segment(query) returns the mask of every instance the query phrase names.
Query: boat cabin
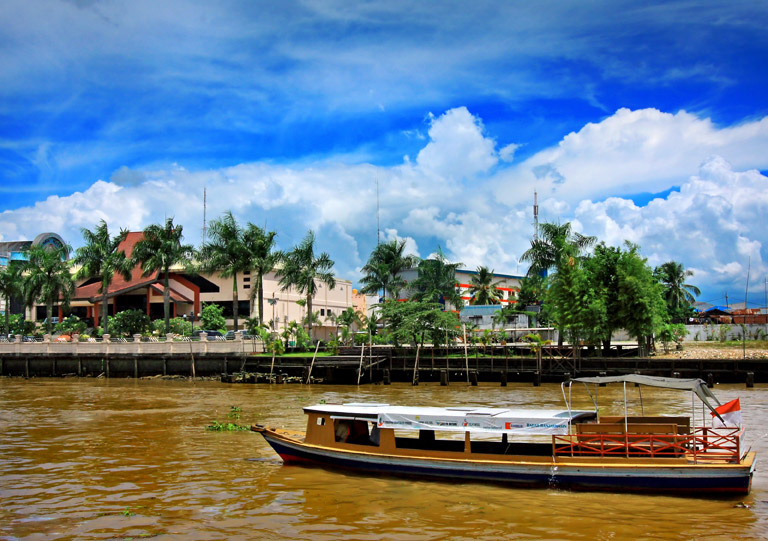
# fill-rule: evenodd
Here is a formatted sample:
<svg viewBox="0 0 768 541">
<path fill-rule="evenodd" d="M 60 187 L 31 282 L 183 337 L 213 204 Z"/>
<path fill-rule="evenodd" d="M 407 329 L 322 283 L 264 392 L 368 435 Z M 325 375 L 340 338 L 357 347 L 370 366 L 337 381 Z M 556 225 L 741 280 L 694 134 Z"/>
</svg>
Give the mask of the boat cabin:
<svg viewBox="0 0 768 541">
<path fill-rule="evenodd" d="M 509 435 L 522 436 L 568 434 L 573 423 L 585 423 L 596 420 L 596 413 L 591 411 L 545 410 L 520 410 L 501 408 L 470 408 L 408 407 L 361 403 L 337 405 L 323 404 L 303 408 L 308 417 L 306 443 L 327 447 L 361 450 L 367 452 L 398 453 L 407 450 L 456 453 L 475 453 L 507 455 L 552 456 L 552 442 L 510 441 Z"/>
</svg>

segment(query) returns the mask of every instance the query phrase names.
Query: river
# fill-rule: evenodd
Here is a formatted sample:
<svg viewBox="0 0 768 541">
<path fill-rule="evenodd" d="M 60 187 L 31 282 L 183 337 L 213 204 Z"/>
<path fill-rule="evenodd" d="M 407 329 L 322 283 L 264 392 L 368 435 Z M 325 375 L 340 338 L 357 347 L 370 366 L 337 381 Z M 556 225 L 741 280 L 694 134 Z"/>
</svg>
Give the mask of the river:
<svg viewBox="0 0 768 541">
<path fill-rule="evenodd" d="M 714 390 L 722 402 L 740 396 L 745 424 L 751 429 L 746 442 L 758 451 L 758 468 L 749 497 L 720 500 L 659 496 L 571 492 L 555 489 L 527 489 L 370 476 L 284 465 L 258 434 L 247 432 L 211 432 L 204 428 L 215 420 L 226 422 L 232 405 L 241 409 L 240 425 L 258 423 L 304 430 L 302 407 L 324 400 L 328 402 L 372 401 L 414 405 L 474 405 L 562 407 L 560 385 L 513 384 L 505 388 L 490 383 L 474 387 L 453 383 L 447 388 L 435 384 L 350 387 L 314 385 L 229 385 L 213 382 L 113 379 L 0 379 L 0 539 L 306 539 L 310 540 L 565 539 L 768 539 L 768 476 L 760 466 L 768 462 L 768 385 L 747 389 L 742 385 L 719 386 Z M 642 396 L 646 414 L 685 414 L 691 410 L 688 393 L 645 389 Z M 601 412 L 621 412 L 623 396 L 620 385 L 600 389 Z M 640 397 L 631 389 L 630 399 L 634 404 Z M 589 407 L 585 399 L 575 407 Z"/>
</svg>

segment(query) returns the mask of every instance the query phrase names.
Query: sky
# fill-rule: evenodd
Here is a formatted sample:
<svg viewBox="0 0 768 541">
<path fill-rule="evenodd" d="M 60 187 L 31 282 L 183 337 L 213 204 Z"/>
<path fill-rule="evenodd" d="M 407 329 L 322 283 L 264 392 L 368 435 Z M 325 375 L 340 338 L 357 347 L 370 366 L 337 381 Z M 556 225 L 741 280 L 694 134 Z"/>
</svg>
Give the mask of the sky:
<svg viewBox="0 0 768 541">
<path fill-rule="evenodd" d="M 350 1 L 4 0 L 0 10 L 0 240 L 28 240 L 45 231 L 58 233 L 75 248 L 83 244 L 81 231 L 105 219 L 111 231 L 138 230 L 171 217 L 184 227 L 185 241 L 197 245 L 202 241 L 203 224 L 230 210 L 244 226 L 248 221 L 277 232 L 278 248 L 289 249 L 315 230 L 318 249 L 330 253 L 338 277 L 356 281 L 377 240 L 406 239 L 409 252 L 426 258 L 440 248 L 450 260 L 472 270 L 483 264 L 499 273 L 522 275 L 528 268 L 520 259 L 532 240 L 534 191 L 538 194 L 540 222 L 571 222 L 573 229 L 614 246 L 635 242 L 652 267 L 673 259 L 695 273 L 688 281 L 703 290 L 698 300 L 718 304 L 744 302 L 749 275 L 749 306 L 764 306 L 768 273 L 768 3 L 753 1 L 621 1 L 460 2 Z"/>
</svg>

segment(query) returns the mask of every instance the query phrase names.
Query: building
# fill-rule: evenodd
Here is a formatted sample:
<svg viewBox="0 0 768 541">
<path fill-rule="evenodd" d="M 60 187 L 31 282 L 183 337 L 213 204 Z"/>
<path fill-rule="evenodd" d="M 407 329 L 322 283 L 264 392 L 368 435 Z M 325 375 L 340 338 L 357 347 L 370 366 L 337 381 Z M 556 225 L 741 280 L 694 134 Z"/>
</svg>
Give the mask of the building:
<svg viewBox="0 0 768 541">
<path fill-rule="evenodd" d="M 209 303 L 221 305 L 229 328 L 233 328 L 233 281 L 237 279 L 239 324 L 242 329 L 245 318 L 258 315 L 258 300 L 249 301 L 255 285 L 255 276 L 248 272 L 239 274 L 234 278 L 224 278 L 217 274 L 191 274 L 180 267 L 172 270 L 169 276 L 169 285 L 171 301 L 171 317 L 185 317 L 197 322 L 203 305 Z M 72 298 L 70 312 L 92 324 L 98 324 L 106 294 L 109 316 L 130 309 L 143 310 L 152 320 L 164 318 L 163 290 L 163 277 L 159 271 L 144 277 L 140 268 L 136 266 L 131 273 L 131 279 L 127 281 L 117 274 L 106 292 L 100 292 L 101 282 L 95 278 L 79 282 Z M 264 294 L 264 320 L 273 323 L 273 328 L 279 332 L 286 328 L 293 321 L 302 321 L 306 316 L 306 308 L 297 303 L 306 297 L 290 289 L 282 292 L 276 272 L 270 272 L 263 278 Z M 315 338 L 325 340 L 334 335 L 336 329 L 332 319 L 353 305 L 353 292 L 351 281 L 337 278 L 335 287 L 332 291 L 321 283 L 317 294 L 313 298 L 313 311 L 319 315 L 320 324 L 315 326 Z M 130 258 L 136 243 L 144 236 L 141 232 L 130 232 L 120 246 Z M 45 306 L 36 306 L 29 315 L 29 319 L 42 320 L 45 316 Z M 15 257 L 23 258 L 21 246 Z M 59 306 L 59 317 L 65 316 Z"/>
<path fill-rule="evenodd" d="M 520 289 L 520 281 L 523 277 L 509 274 L 493 273 L 493 282 L 500 282 L 499 289 L 501 293 L 501 304 L 497 306 L 499 309 L 507 305 L 516 303 L 517 294 Z M 455 311 L 459 311 L 465 306 L 470 306 L 471 295 L 470 291 L 472 277 L 477 276 L 477 271 L 462 269 L 457 269 L 455 274 L 456 286 L 464 303 L 462 307 L 456 307 L 447 302 L 446 309 Z M 409 284 L 418 277 L 418 271 L 415 267 L 402 272 L 400 276 Z M 407 290 L 407 285 L 405 290 L 401 292 L 401 300 L 405 300 L 411 297 L 411 292 Z"/>
<path fill-rule="evenodd" d="M 27 256 L 26 252 L 33 246 L 48 246 L 58 248 L 64 247 L 66 244 L 60 236 L 51 232 L 38 234 L 33 241 L 10 241 L 0 242 L 0 268 L 5 268 L 18 262 L 22 262 L 27 260 Z M 13 313 L 20 313 L 24 311 L 24 304 L 21 299 L 11 299 L 9 310 Z M 6 307 L 4 298 L 0 298 L 0 315 L 5 315 Z"/>
</svg>

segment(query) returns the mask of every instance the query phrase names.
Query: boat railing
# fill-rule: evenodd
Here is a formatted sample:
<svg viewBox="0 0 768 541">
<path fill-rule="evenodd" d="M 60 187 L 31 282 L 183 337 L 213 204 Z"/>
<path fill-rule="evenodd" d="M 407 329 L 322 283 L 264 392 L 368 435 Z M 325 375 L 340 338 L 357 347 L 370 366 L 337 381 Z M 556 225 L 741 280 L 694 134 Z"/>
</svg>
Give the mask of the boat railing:
<svg viewBox="0 0 768 541">
<path fill-rule="evenodd" d="M 664 430 L 665 433 L 656 433 L 652 430 L 632 431 L 632 425 L 625 431 L 623 425 L 606 425 L 603 430 L 592 430 L 573 434 L 553 436 L 553 452 L 554 456 L 587 457 L 644 458 L 670 458 L 685 457 L 695 461 L 738 463 L 741 457 L 741 439 L 743 435 L 743 429 L 698 427 L 690 434 L 677 434 L 675 430 Z"/>
</svg>

